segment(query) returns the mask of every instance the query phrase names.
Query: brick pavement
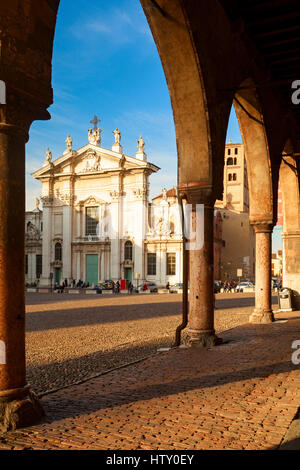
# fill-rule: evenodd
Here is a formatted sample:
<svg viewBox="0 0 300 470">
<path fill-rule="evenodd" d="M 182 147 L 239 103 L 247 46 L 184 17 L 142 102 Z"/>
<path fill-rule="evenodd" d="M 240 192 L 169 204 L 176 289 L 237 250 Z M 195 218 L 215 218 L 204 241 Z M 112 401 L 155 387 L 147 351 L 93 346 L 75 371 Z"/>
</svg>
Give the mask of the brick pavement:
<svg viewBox="0 0 300 470">
<path fill-rule="evenodd" d="M 244 325 L 222 333 L 224 344 L 210 350 L 196 349 L 177 349 L 154 356 L 140 363 L 123 368 L 74 386 L 43 396 L 42 401 L 47 417 L 44 423 L 8 434 L 0 439 L 0 448 L 5 449 L 149 449 L 153 450 L 218 449 L 270 449 L 278 447 L 297 412 L 300 401 L 300 367 L 291 363 L 292 341 L 300 338 L 300 311 L 289 314 L 276 314 L 282 318 L 290 317 L 287 322 L 277 322 L 267 325 Z"/>
</svg>

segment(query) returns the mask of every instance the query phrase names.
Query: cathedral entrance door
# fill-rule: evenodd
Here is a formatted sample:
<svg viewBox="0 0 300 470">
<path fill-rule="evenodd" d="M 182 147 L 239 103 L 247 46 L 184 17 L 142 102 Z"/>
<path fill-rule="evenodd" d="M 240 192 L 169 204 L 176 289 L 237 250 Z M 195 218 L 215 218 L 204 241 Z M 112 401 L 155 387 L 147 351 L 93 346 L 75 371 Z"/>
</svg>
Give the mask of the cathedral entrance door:
<svg viewBox="0 0 300 470">
<path fill-rule="evenodd" d="M 125 268 L 124 271 L 124 275 L 125 279 L 126 279 L 131 282 L 132 282 L 132 268 Z"/>
<path fill-rule="evenodd" d="M 61 269 L 59 268 L 54 268 L 54 282 L 60 285 L 61 277 Z"/>
<path fill-rule="evenodd" d="M 87 254 L 86 257 L 86 282 L 87 282 L 91 285 L 94 283 L 96 286 L 98 282 L 98 255 L 96 254 Z"/>
</svg>

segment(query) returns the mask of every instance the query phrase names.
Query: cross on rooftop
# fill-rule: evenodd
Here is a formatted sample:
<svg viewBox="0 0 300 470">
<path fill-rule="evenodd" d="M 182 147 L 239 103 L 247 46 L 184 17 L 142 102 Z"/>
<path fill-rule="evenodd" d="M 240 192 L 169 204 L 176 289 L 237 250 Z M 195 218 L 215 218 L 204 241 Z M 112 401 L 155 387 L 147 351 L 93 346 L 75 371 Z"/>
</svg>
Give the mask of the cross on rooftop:
<svg viewBox="0 0 300 470">
<path fill-rule="evenodd" d="M 94 124 L 94 130 L 97 131 L 97 126 L 98 122 L 101 122 L 101 120 L 97 118 L 96 114 L 94 117 L 90 122 L 90 123 Z"/>
</svg>

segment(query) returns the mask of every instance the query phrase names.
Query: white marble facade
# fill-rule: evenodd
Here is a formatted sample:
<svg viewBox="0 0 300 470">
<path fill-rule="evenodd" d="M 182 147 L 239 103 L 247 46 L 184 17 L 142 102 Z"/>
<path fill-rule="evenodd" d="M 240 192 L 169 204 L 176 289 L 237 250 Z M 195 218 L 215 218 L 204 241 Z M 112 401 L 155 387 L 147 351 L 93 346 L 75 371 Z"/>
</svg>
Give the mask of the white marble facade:
<svg viewBox="0 0 300 470">
<path fill-rule="evenodd" d="M 52 282 L 61 282 L 66 279 L 69 283 L 80 280 L 91 284 L 110 279 L 114 280 L 127 279 L 139 283 L 150 280 L 161 286 L 181 281 L 182 276 L 181 257 L 182 244 L 181 239 L 179 214 L 175 189 L 171 191 L 171 197 L 164 189 L 162 194 L 148 203 L 149 176 L 160 169 L 148 161 L 142 136 L 138 139 L 137 155 L 133 157 L 124 154 L 121 143 L 121 133 L 117 128 L 113 133 L 115 139 L 111 150 L 101 147 L 101 131 L 95 122 L 94 129 L 88 129 L 88 144 L 77 150 L 72 150 L 72 139 L 69 135 L 66 140 L 66 149 L 59 158 L 52 160 L 52 153 L 47 147 L 46 158 L 43 166 L 32 175 L 42 183 L 42 211 L 36 206 L 39 216 L 39 247 L 36 242 L 36 253 L 42 256 L 42 272 L 39 278 L 39 286 L 47 286 Z M 27 267 L 26 282 L 33 282 L 35 273 Z M 26 254 L 29 246 L 26 240 Z M 34 212 L 25 214 L 27 218 Z"/>
</svg>

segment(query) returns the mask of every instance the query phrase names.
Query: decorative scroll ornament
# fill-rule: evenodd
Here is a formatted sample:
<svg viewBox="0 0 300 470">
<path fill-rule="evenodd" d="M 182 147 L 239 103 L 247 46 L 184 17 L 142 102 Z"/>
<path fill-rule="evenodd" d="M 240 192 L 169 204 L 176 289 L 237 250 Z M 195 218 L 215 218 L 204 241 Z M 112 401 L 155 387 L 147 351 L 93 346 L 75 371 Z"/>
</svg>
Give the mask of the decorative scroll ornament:
<svg viewBox="0 0 300 470">
<path fill-rule="evenodd" d="M 84 172 L 97 171 L 101 170 L 101 166 L 100 164 L 101 160 L 101 156 L 97 154 L 97 153 L 93 151 L 89 151 L 86 156 L 85 165 L 85 167 L 81 170 Z"/>
</svg>

